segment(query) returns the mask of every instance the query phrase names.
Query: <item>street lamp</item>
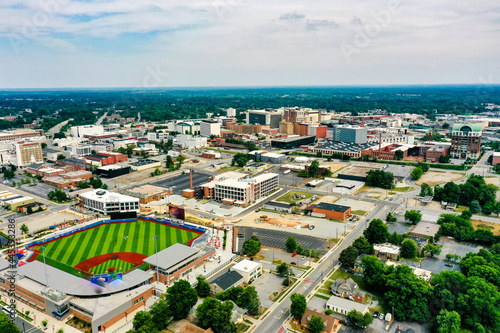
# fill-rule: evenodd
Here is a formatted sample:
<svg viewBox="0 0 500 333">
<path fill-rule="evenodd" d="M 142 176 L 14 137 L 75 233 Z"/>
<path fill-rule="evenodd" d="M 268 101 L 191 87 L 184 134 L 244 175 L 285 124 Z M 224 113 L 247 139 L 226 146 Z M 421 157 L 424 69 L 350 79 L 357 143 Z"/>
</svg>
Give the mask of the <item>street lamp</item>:
<svg viewBox="0 0 500 333">
<path fill-rule="evenodd" d="M 157 247 L 157 243 L 158 235 L 156 235 L 153 237 L 155 244 L 155 250 L 156 264 L 156 268 L 157 280 L 159 283 L 159 273 L 158 262 Z"/>
</svg>

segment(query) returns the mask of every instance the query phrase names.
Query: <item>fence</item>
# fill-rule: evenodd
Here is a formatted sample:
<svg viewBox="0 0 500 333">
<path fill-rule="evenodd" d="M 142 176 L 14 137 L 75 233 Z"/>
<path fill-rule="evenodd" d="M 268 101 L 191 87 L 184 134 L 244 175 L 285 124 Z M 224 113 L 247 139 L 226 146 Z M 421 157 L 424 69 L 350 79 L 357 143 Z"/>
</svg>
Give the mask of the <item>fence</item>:
<svg viewBox="0 0 500 333">
<path fill-rule="evenodd" d="M 218 267 L 211 271 L 205 274 L 206 277 L 208 277 L 220 271 L 221 270 L 232 261 L 235 260 L 233 259 L 239 256 L 235 254 L 229 259 L 223 263 L 221 263 Z"/>
</svg>

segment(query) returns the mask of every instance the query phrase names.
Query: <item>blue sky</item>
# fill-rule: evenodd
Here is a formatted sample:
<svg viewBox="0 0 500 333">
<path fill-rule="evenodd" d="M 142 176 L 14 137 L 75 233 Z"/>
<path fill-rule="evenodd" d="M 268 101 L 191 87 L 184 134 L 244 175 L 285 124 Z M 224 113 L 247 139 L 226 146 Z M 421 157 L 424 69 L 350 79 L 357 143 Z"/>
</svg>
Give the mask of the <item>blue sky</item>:
<svg viewBox="0 0 500 333">
<path fill-rule="evenodd" d="M 458 1 L 454 0 L 387 1 L 369 0 L 346 1 L 332 0 L 298 1 L 188 0 L 1 0 L 0 8 L 0 88 L 129 87 L 316 85 L 480 83 L 500 83 L 500 6 L 497 0 Z"/>
</svg>

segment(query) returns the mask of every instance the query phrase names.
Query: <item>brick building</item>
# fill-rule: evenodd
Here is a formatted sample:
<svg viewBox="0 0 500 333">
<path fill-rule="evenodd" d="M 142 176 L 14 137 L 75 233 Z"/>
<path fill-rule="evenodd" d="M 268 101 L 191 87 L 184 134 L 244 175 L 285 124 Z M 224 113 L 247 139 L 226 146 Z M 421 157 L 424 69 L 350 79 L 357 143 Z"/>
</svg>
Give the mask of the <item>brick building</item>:
<svg viewBox="0 0 500 333">
<path fill-rule="evenodd" d="M 326 203 L 320 203 L 312 207 L 312 214 L 314 215 L 336 220 L 345 221 L 351 214 L 351 207 Z"/>
<path fill-rule="evenodd" d="M 452 142 L 450 151 L 450 155 L 454 158 L 478 160 L 481 152 L 482 125 L 476 124 L 457 124 L 457 123 L 453 125 L 452 134 Z"/>
</svg>

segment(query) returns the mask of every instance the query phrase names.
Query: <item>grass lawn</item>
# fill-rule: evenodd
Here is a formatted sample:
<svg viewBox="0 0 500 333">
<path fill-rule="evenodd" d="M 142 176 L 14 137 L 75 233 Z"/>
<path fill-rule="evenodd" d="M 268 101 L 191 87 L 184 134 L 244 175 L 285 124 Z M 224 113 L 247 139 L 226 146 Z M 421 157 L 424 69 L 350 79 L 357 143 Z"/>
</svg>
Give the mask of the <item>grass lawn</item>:
<svg viewBox="0 0 500 333">
<path fill-rule="evenodd" d="M 456 213 L 461 213 L 466 210 L 468 210 L 468 208 L 469 207 L 465 206 L 458 205 L 454 211 Z"/>
<path fill-rule="evenodd" d="M 363 210 L 355 210 L 350 212 L 352 213 L 350 214 L 357 215 L 363 215 L 367 212 Z"/>
<path fill-rule="evenodd" d="M 397 187 L 393 189 L 391 189 L 391 191 L 396 192 L 403 192 L 412 191 L 415 189 L 412 187 L 406 186 L 408 187 Z"/>
<path fill-rule="evenodd" d="M 108 269 L 112 267 L 116 268 L 115 269 L 114 272 L 117 273 L 123 273 L 129 270 L 134 267 L 134 265 L 128 262 L 118 259 L 111 259 L 90 269 L 89 271 L 94 274 L 104 274 L 108 273 Z"/>
<path fill-rule="evenodd" d="M 227 166 L 229 167 L 222 168 L 216 172 L 221 173 L 222 173 L 230 171 L 239 171 L 243 168 L 236 166 Z"/>
<path fill-rule="evenodd" d="M 312 197 L 315 194 L 311 193 L 298 191 L 291 191 L 276 199 L 276 201 L 286 202 L 287 203 L 291 203 L 292 201 L 296 202 L 300 202 L 302 200 L 308 199 Z M 296 194 L 305 196 L 305 198 L 299 199 L 295 199 L 292 197 Z M 317 195 L 318 199 L 323 196 L 321 196 L 321 195 Z"/>
<path fill-rule="evenodd" d="M 106 224 L 51 241 L 44 245 L 46 249 L 45 254 L 46 263 L 59 268 L 71 274 L 75 274 L 70 269 L 86 259 L 105 254 L 121 252 L 131 252 L 150 256 L 155 253 L 155 243 L 152 238 L 158 234 L 157 250 L 160 251 L 174 244 L 178 243 L 187 244 L 187 242 L 200 234 L 149 221 L 139 220 L 135 222 Z M 40 253 L 36 259 L 43 262 L 43 257 Z M 37 246 L 37 250 L 41 251 L 41 246 Z"/>
</svg>

